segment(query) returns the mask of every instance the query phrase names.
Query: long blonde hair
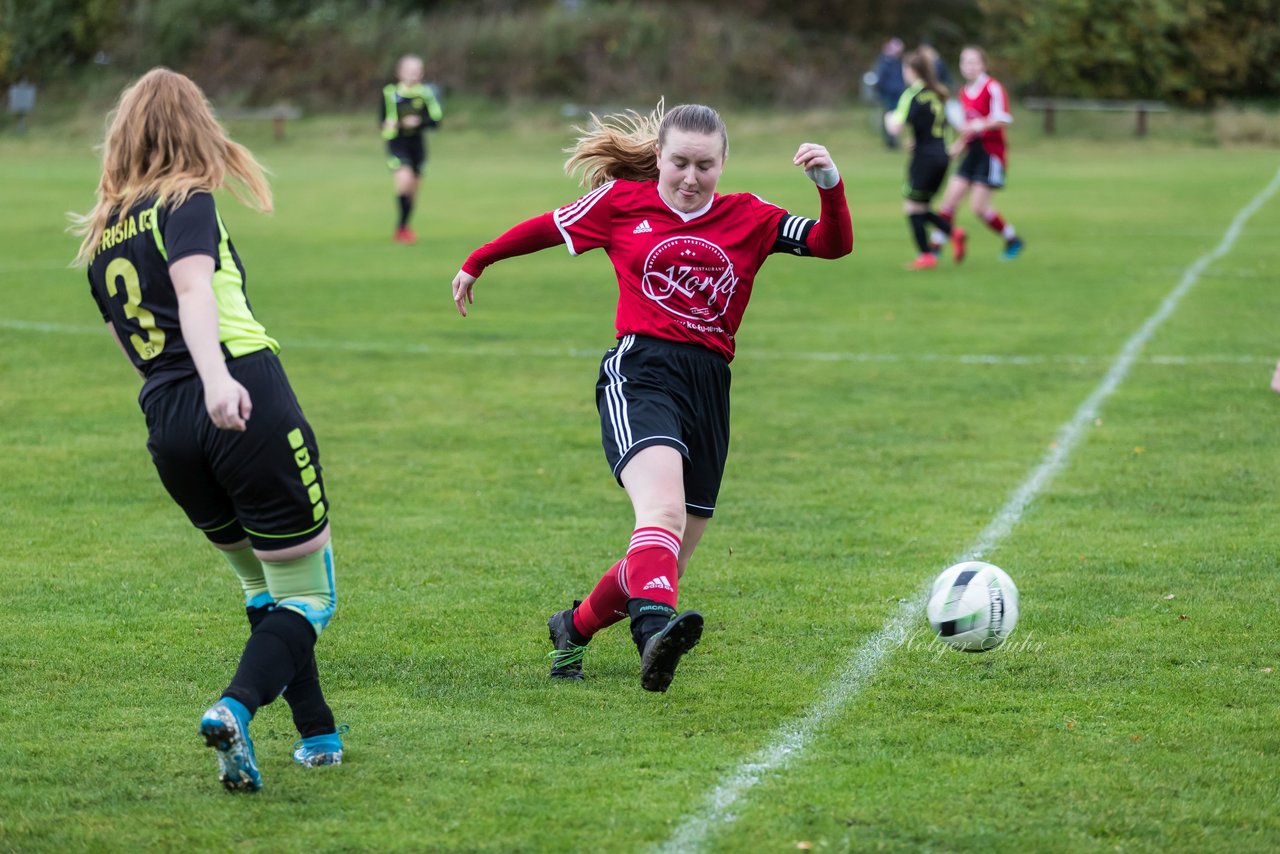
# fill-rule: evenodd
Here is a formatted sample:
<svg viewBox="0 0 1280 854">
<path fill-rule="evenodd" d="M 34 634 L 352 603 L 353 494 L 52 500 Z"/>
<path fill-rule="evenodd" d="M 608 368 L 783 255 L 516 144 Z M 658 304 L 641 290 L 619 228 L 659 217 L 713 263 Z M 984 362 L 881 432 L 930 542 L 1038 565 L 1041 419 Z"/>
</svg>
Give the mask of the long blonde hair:
<svg viewBox="0 0 1280 854">
<path fill-rule="evenodd" d="M 573 146 L 564 150 L 571 155 L 563 166 L 569 175 L 581 170 L 580 184 L 592 190 L 613 179 L 648 181 L 659 177 L 656 147 L 664 144 L 669 129 L 719 136 L 722 144 L 722 157 L 728 153 L 727 127 L 717 112 L 710 107 L 694 104 L 680 105 L 669 111 L 665 110 L 664 101 L 660 100 L 654 110 L 646 117 L 632 110 L 608 115 L 602 119 L 591 113 L 588 128 L 574 127 L 580 135 Z"/>
<path fill-rule="evenodd" d="M 938 55 L 930 46 L 923 45 L 905 54 L 902 61 L 904 66 L 909 67 L 924 86 L 944 101 L 950 98 L 950 90 L 938 80 L 936 69 L 937 67 Z"/>
<path fill-rule="evenodd" d="M 103 165 L 94 208 L 86 215 L 71 214 L 71 231 L 84 237 L 74 264 L 89 263 L 114 211 L 121 222 L 136 202 L 152 196 L 162 197 L 169 206 L 181 205 L 192 192 L 212 191 L 224 185 L 228 175 L 237 180 L 227 188 L 241 203 L 264 212 L 272 211 L 272 196 L 262 167 L 247 148 L 231 140 L 217 120 L 201 89 L 185 75 L 157 66 L 124 90 L 110 117 L 102 149 Z"/>
</svg>

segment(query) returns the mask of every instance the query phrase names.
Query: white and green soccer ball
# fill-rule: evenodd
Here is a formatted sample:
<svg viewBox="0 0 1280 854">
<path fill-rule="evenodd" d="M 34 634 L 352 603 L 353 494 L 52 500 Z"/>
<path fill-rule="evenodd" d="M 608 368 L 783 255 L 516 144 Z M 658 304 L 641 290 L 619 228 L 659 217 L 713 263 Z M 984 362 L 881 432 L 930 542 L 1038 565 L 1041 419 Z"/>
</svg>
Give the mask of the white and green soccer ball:
<svg viewBox="0 0 1280 854">
<path fill-rule="evenodd" d="M 967 561 L 950 566 L 940 574 L 933 584 L 926 610 L 926 615 L 939 640 L 965 652 L 984 652 L 997 648 L 1014 631 L 1019 613 L 1019 596 L 1017 588 L 1010 576 L 998 567 L 982 561 Z"/>
</svg>

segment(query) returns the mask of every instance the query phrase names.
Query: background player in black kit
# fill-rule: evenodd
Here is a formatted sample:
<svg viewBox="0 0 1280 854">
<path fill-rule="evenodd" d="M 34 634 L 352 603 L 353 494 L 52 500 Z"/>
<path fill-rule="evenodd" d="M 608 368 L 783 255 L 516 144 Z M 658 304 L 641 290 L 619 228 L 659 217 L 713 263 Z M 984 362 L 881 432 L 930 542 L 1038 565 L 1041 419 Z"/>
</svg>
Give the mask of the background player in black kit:
<svg viewBox="0 0 1280 854">
<path fill-rule="evenodd" d="M 910 270 L 933 269 L 938 264 L 927 234 L 927 224 L 933 225 L 950 238 L 956 262 L 963 261 L 966 235 L 963 229 L 953 227 L 948 220 L 931 211 L 930 203 L 941 187 L 949 165 L 949 157 L 944 136 L 946 124 L 946 101 L 951 93 L 936 78 L 936 61 L 931 51 L 922 48 L 908 52 L 903 58 L 904 79 L 908 85 L 895 111 L 885 115 L 885 130 L 896 137 L 907 127 L 911 128 L 914 141 L 904 193 L 904 208 L 918 251 L 917 257 L 906 266 Z"/>
<path fill-rule="evenodd" d="M 727 131 L 719 113 L 704 105 L 682 105 L 665 112 L 661 103 L 651 116 L 617 115 L 595 120 L 573 148 L 567 170 L 581 170 L 590 192 L 576 201 L 522 223 L 472 253 L 452 282 L 454 303 L 465 318 L 476 281 L 487 265 L 503 259 L 563 244 L 573 256 L 597 247 L 605 249 L 616 271 L 619 300 L 615 321 L 617 345 L 604 354 L 596 390 L 605 455 L 619 484 L 625 488 L 636 515 L 626 555 L 605 572 L 586 599 L 552 615 L 547 624 L 553 648 L 552 678 L 581 679 L 585 645 L 596 632 L 627 617 L 641 661 L 640 683 L 646 691 L 667 691 L 681 657 L 700 640 L 704 618 L 696 611 L 676 611 L 679 582 L 714 512 L 728 450 L 730 373 L 736 333 L 760 267 L 773 254 L 837 258 L 852 251 L 853 234 L 842 180 L 826 147 L 802 142 L 792 160 L 818 186 L 821 220 L 795 215 L 750 193 L 716 194 L 728 151 Z"/>
<path fill-rule="evenodd" d="M 409 223 L 421 181 L 421 174 L 427 157 L 425 130 L 439 126 L 442 119 L 442 108 L 431 88 L 423 84 L 423 61 L 415 55 L 404 55 L 396 64 L 397 83 L 384 86 L 380 103 L 380 122 L 389 157 L 389 166 L 394 170 L 394 181 L 399 207 L 399 220 L 393 239 L 397 242 L 411 244 L 417 239 Z"/>
<path fill-rule="evenodd" d="M 303 740 L 295 744 L 294 759 L 306 766 L 339 764 L 343 743 L 321 690 L 313 647 L 336 608 L 332 551 L 318 447 L 277 357 L 278 346 L 252 314 L 245 290 L 245 271 L 211 195 L 230 175 L 239 181 L 230 191 L 247 204 L 269 212 L 272 198 L 261 168 L 249 151 L 226 137 L 198 86 L 181 74 L 157 67 L 123 92 L 103 144 L 103 169 L 94 210 L 74 221 L 84 238 L 76 261 L 87 263 L 91 291 L 112 336 L 143 379 L 139 400 L 148 424 L 148 447 L 164 487 L 223 556 L 241 581 L 251 632 L 233 679 L 199 722 L 204 742 L 217 751 L 220 780 L 228 790 L 258 790 L 262 785 L 248 728 L 253 714 L 283 691 Z"/>
</svg>

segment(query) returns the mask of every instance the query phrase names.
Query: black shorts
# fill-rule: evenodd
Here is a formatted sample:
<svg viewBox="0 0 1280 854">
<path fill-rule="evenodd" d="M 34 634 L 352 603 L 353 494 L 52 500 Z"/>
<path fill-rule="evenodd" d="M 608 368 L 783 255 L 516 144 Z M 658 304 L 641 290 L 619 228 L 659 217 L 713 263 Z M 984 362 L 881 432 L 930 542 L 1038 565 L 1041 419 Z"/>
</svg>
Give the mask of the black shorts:
<svg viewBox="0 0 1280 854">
<path fill-rule="evenodd" d="M 1005 181 L 1004 161 L 990 155 L 979 140 L 974 140 L 968 147 L 965 155 L 956 172 L 956 176 L 972 183 L 982 184 L 994 189 L 1003 188 Z"/>
<path fill-rule="evenodd" d="M 404 137 L 397 137 L 387 141 L 387 149 L 389 157 L 388 166 L 394 170 L 404 166 L 410 167 L 415 175 L 420 175 L 426 160 L 426 149 L 422 135 Z"/>
<path fill-rule="evenodd" d="M 928 202 L 933 199 L 941 187 L 949 165 L 949 159 L 945 152 L 937 154 L 916 154 L 911 158 L 908 168 L 907 182 L 904 188 L 904 197 L 909 200 L 920 202 Z"/>
<path fill-rule="evenodd" d="M 706 348 L 643 336 L 626 335 L 602 359 L 596 391 L 604 451 L 616 479 L 637 451 L 660 444 L 678 449 L 684 458 L 684 483 L 686 510 L 691 516 L 712 517 L 728 453 L 731 373 L 726 358 Z"/>
<path fill-rule="evenodd" d="M 202 382 L 196 377 L 171 384 L 149 398 L 144 410 L 149 431 L 148 448 L 164 486 L 197 528 L 216 544 L 232 544 L 248 537 L 256 549 L 273 550 L 296 545 L 314 536 L 326 524 L 328 504 L 324 490 L 317 442 L 275 354 L 265 349 L 226 362 L 231 375 L 247 389 L 253 407 L 245 432 L 223 431 L 215 427 L 206 410 Z"/>
</svg>

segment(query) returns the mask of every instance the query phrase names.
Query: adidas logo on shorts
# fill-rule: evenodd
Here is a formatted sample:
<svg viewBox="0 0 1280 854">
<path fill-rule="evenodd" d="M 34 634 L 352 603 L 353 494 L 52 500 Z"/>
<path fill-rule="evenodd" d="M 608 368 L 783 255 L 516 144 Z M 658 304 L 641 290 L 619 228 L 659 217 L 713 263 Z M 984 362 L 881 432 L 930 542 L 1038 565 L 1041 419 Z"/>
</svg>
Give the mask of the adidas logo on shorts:
<svg viewBox="0 0 1280 854">
<path fill-rule="evenodd" d="M 633 234 L 651 233 L 653 229 L 646 218 L 633 230 Z"/>
<path fill-rule="evenodd" d="M 662 589 L 668 591 L 673 592 L 674 590 L 666 576 L 662 575 L 655 578 L 650 581 L 644 586 L 643 590 L 658 589 Z"/>
</svg>

